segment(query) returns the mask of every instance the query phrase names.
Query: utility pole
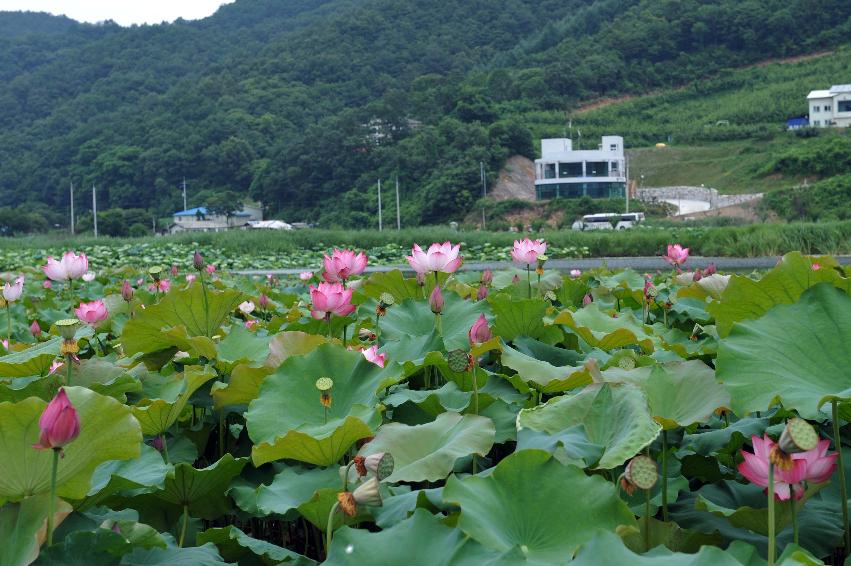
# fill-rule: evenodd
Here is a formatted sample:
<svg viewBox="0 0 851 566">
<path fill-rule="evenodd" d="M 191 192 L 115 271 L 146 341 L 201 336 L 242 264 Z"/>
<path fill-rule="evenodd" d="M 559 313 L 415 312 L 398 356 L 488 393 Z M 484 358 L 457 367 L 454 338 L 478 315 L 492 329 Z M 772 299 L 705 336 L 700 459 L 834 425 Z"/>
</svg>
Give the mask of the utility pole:
<svg viewBox="0 0 851 566">
<path fill-rule="evenodd" d="M 98 237 L 97 214 L 96 192 L 96 188 L 94 184 L 92 186 L 92 199 L 93 221 L 94 237 L 96 238 Z"/>
<path fill-rule="evenodd" d="M 73 181 L 70 184 L 70 212 L 71 220 L 70 218 L 71 236 L 75 235 L 75 226 L 74 203 L 74 190 Z"/>
<path fill-rule="evenodd" d="M 480 161 L 480 176 L 482 184 L 482 198 L 484 199 L 487 195 L 487 186 L 485 170 L 483 161 Z M 486 229 L 486 213 L 484 204 L 483 202 L 482 213 L 482 230 Z"/>
<path fill-rule="evenodd" d="M 626 207 L 625 212 L 629 213 L 630 196 L 630 192 L 631 186 L 630 187 L 629 166 L 629 160 L 628 156 L 625 156 L 625 177 L 626 181 L 625 186 L 626 190 L 625 191 Z"/>
<path fill-rule="evenodd" d="M 397 173 L 395 186 L 396 206 L 397 232 L 401 230 L 400 204 L 399 182 L 398 173 Z"/>
<path fill-rule="evenodd" d="M 378 217 L 379 231 L 383 231 L 382 213 L 381 194 L 381 181 L 379 178 L 378 183 Z"/>
<path fill-rule="evenodd" d="M 183 207 L 184 211 L 188 210 L 187 203 L 187 195 L 186 184 L 185 175 L 183 178 L 182 185 Z"/>
</svg>

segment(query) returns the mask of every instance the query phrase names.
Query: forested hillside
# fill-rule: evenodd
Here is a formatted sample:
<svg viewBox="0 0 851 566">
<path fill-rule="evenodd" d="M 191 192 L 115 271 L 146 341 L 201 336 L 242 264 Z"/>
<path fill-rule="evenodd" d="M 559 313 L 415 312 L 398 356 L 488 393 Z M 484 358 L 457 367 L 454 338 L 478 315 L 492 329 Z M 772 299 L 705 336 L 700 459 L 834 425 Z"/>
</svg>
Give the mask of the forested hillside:
<svg viewBox="0 0 851 566">
<path fill-rule="evenodd" d="M 508 154 L 534 154 L 532 135 L 521 117 L 525 111 L 570 111 L 579 101 L 682 84 L 729 67 L 835 47 L 851 36 L 851 4 L 843 0 L 769 0 L 744 2 L 729 0 L 504 0 L 238 0 L 205 20 L 154 26 L 83 25 L 45 16 L 0 13 L 0 31 L 15 27 L 16 33 L 0 33 L 0 194 L 7 207 L 25 206 L 51 224 L 66 222 L 69 184 L 98 185 L 102 208 L 146 209 L 153 215 L 168 214 L 180 205 L 179 183 L 185 175 L 195 206 L 210 193 L 231 191 L 263 201 L 271 213 L 288 219 L 318 221 L 327 226 L 365 226 L 374 222 L 376 179 L 401 178 L 404 221 L 407 225 L 461 218 L 478 197 L 480 160 L 493 177 Z M 84 210 L 88 195 L 79 195 L 78 210 Z"/>
</svg>

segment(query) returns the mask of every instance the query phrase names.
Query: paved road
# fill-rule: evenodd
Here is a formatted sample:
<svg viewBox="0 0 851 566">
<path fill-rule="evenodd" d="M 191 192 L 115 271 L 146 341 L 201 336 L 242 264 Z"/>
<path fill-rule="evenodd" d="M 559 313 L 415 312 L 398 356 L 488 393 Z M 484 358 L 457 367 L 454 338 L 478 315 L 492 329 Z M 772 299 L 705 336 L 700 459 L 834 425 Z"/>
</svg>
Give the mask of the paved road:
<svg viewBox="0 0 851 566">
<path fill-rule="evenodd" d="M 612 257 L 608 258 L 595 258 L 550 260 L 546 265 L 548 269 L 557 269 L 563 271 L 574 269 L 586 270 L 607 266 L 611 268 L 629 268 L 641 271 L 667 270 L 671 267 L 659 257 Z M 705 257 L 691 256 L 686 264 L 690 268 L 704 268 L 713 262 L 720 271 L 743 271 L 757 269 L 767 269 L 775 266 L 780 259 L 780 256 L 768 256 L 748 258 L 740 257 Z M 233 273 L 245 275 L 292 275 L 311 270 L 311 268 L 291 268 L 274 270 L 238 270 Z M 481 271 L 485 269 L 499 270 L 511 267 L 511 262 L 467 262 L 462 265 L 461 270 Z M 413 273 L 408 264 L 400 265 L 368 266 L 366 272 L 383 272 L 399 269 L 405 272 Z M 842 265 L 851 264 L 851 256 L 835 256 Z"/>
</svg>

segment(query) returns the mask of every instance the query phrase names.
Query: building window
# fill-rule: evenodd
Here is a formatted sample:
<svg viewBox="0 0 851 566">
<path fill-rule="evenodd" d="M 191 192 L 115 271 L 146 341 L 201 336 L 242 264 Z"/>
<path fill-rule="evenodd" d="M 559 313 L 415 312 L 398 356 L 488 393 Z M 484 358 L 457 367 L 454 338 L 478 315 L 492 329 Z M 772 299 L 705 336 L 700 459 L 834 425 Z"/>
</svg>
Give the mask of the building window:
<svg viewBox="0 0 851 566">
<path fill-rule="evenodd" d="M 826 112 L 831 112 L 831 105 L 825 105 L 823 109 L 825 113 Z"/>
<path fill-rule="evenodd" d="M 556 178 L 556 164 L 544 164 L 544 179 L 551 179 Z"/>
<path fill-rule="evenodd" d="M 814 126 L 819 126 L 821 125 L 820 120 L 816 120 L 813 122 Z"/>
<path fill-rule="evenodd" d="M 586 162 L 585 167 L 586 177 L 604 177 L 608 176 L 608 162 Z"/>
<path fill-rule="evenodd" d="M 820 106 L 816 105 L 814 106 L 813 107 L 813 112 L 820 112 Z"/>
<path fill-rule="evenodd" d="M 837 111 L 840 112 L 851 112 L 851 100 L 845 100 L 843 101 L 838 101 L 838 106 Z"/>
<path fill-rule="evenodd" d="M 612 175 L 617 175 L 619 172 L 618 165 L 618 161 L 614 161 L 610 163 L 610 171 Z"/>
<path fill-rule="evenodd" d="M 610 151 L 612 152 L 616 152 L 618 149 L 618 145 L 616 144 L 610 144 Z"/>
<path fill-rule="evenodd" d="M 583 176 L 582 163 L 578 162 L 579 163 L 559 163 L 559 178 L 575 178 Z"/>
</svg>

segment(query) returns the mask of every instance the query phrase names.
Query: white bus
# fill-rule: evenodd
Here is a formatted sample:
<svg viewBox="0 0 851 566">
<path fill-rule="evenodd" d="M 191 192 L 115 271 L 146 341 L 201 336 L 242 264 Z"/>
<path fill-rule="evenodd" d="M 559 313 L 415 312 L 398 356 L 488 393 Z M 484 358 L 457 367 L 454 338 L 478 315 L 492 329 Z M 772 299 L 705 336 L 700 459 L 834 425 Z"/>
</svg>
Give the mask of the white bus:
<svg viewBox="0 0 851 566">
<path fill-rule="evenodd" d="M 572 230 L 588 231 L 593 230 L 624 230 L 629 229 L 644 221 L 645 217 L 644 213 L 605 213 L 586 215 L 572 224 Z"/>
</svg>

